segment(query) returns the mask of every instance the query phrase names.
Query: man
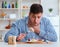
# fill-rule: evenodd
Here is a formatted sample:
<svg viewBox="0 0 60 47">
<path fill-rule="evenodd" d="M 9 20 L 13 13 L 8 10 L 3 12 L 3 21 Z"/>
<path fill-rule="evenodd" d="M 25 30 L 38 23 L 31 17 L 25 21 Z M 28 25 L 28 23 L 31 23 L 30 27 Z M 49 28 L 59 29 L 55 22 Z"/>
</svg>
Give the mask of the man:
<svg viewBox="0 0 60 47">
<path fill-rule="evenodd" d="M 43 14 L 43 9 L 41 5 L 39 4 L 32 4 L 30 8 L 29 16 L 23 19 L 21 19 L 12 24 L 12 26 L 9 32 L 7 32 L 6 36 L 5 34 L 5 39 L 4 37 L 5 42 L 8 42 L 8 37 L 11 36 L 17 36 L 16 40 L 19 41 L 26 42 L 28 40 L 33 38 L 34 35 L 34 39 L 39 40 L 43 40 L 47 41 L 45 40 L 55 42 L 57 41 L 57 36 L 55 31 L 52 25 L 49 20 L 42 16 Z M 31 31 L 32 32 L 28 32 L 30 31 L 29 29 L 30 27 L 34 29 L 34 32 Z"/>
</svg>

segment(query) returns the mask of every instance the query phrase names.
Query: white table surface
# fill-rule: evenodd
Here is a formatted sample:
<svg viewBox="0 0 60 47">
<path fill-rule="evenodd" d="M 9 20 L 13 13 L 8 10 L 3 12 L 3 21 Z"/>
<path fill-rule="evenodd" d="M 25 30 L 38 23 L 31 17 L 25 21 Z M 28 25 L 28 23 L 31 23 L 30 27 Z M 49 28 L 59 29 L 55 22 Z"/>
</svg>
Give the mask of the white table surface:
<svg viewBox="0 0 60 47">
<path fill-rule="evenodd" d="M 0 42 L 0 47 L 59 47 L 59 43 L 55 43 L 49 44 L 20 44 L 12 45 L 8 45 L 8 43 L 2 42 Z"/>
</svg>

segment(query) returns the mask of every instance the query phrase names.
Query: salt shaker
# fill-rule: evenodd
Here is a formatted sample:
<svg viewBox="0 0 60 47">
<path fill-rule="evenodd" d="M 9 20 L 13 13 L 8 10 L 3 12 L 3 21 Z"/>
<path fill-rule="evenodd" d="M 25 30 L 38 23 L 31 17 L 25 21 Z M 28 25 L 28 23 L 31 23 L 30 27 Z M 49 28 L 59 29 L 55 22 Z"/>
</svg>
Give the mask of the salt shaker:
<svg viewBox="0 0 60 47">
<path fill-rule="evenodd" d="M 15 44 L 16 44 L 16 36 L 12 36 L 12 43 Z"/>
<path fill-rule="evenodd" d="M 8 39 L 8 44 L 12 44 L 12 36 L 9 36 Z"/>
<path fill-rule="evenodd" d="M 16 36 L 9 36 L 8 39 L 8 44 L 9 44 L 13 45 L 16 44 Z"/>
</svg>

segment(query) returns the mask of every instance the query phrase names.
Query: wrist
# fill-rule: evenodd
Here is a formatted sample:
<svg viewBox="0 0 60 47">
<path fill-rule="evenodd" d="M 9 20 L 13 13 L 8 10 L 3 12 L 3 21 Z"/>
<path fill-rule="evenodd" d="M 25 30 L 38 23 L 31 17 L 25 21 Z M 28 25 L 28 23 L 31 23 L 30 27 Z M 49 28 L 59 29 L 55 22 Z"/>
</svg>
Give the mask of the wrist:
<svg viewBox="0 0 60 47">
<path fill-rule="evenodd" d="M 39 32 L 35 32 L 38 36 L 40 34 L 40 30 Z"/>
</svg>

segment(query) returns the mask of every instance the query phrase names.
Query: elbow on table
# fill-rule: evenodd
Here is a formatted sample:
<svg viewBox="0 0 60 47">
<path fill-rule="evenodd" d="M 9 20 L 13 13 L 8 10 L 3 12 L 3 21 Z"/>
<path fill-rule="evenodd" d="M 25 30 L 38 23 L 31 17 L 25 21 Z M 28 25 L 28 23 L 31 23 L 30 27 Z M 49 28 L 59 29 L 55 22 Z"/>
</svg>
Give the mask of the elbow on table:
<svg viewBox="0 0 60 47">
<path fill-rule="evenodd" d="M 50 40 L 53 42 L 57 42 L 58 39 L 57 36 L 54 37 Z"/>
</svg>

